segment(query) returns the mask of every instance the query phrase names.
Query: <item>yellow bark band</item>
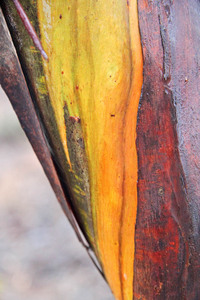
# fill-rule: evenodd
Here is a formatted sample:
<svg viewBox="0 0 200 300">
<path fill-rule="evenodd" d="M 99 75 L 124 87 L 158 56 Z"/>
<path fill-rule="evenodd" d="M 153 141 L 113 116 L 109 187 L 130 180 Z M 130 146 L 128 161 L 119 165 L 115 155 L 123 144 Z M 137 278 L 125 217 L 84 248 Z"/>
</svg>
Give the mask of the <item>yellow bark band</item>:
<svg viewBox="0 0 200 300">
<path fill-rule="evenodd" d="M 69 117 L 75 121 L 80 120 L 87 159 L 89 176 L 90 196 L 88 200 L 90 203 L 95 237 L 94 248 L 99 259 L 106 277 L 116 298 L 122 300 L 132 300 L 133 290 L 134 238 L 137 205 L 137 156 L 135 143 L 136 135 L 136 125 L 138 106 L 141 91 L 143 66 L 139 30 L 138 26 L 137 1 L 135 0 L 129 2 L 122 0 L 115 1 L 107 0 L 95 1 L 85 0 L 61 1 L 38 0 L 38 12 L 42 44 L 49 58 L 49 62 L 44 62 L 45 76 L 61 139 L 68 163 L 63 167 L 68 168 L 68 172 L 74 172 L 73 165 L 67 145 L 72 141 L 67 139 L 67 133 L 70 129 L 67 125 L 63 108 L 67 106 Z"/>
</svg>

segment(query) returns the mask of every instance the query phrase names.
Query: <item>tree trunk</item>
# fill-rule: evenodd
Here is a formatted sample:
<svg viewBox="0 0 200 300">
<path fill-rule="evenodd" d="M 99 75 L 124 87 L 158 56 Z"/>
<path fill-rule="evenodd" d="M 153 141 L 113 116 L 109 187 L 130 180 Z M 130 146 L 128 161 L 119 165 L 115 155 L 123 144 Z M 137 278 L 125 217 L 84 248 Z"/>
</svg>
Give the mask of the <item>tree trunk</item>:
<svg viewBox="0 0 200 300">
<path fill-rule="evenodd" d="M 15 73 L 9 78 L 4 44 L 9 40 L 9 35 L 1 39 L 1 83 L 10 98 L 18 115 L 55 191 L 80 239 L 79 231 L 72 215 L 73 214 L 99 262 L 103 272 L 117 300 L 146 299 L 181 299 L 196 300 L 200 299 L 200 158 L 200 90 L 199 86 L 200 78 L 200 2 L 196 0 L 154 0 L 130 0 L 73 1 L 59 0 L 53 2 L 46 0 L 21 0 L 22 7 L 30 20 L 41 42 L 41 47 L 36 45 L 34 39 L 12 1 L 8 0 L 2 2 L 3 11 L 16 48 L 26 82 L 18 77 L 18 90 L 13 80 Z M 18 75 L 23 76 L 15 54 L 15 62 Z M 30 114 L 27 118 L 23 105 Z M 11 42 L 7 48 L 14 49 Z M 41 148 L 45 155 L 40 155 Z"/>
</svg>

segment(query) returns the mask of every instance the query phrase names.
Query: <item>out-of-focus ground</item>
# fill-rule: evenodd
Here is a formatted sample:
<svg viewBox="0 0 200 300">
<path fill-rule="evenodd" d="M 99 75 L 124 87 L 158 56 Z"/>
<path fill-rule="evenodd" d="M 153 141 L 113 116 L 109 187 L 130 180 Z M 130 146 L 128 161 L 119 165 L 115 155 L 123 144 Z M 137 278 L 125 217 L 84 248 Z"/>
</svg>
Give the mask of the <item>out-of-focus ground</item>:
<svg viewBox="0 0 200 300">
<path fill-rule="evenodd" d="M 17 119 L 11 106 L 0 87 L 0 300 L 110 300 L 114 299 L 108 287 L 91 262 L 82 246 L 78 242 L 73 232 L 54 195 L 39 163 L 33 151 L 20 127 Z"/>
</svg>

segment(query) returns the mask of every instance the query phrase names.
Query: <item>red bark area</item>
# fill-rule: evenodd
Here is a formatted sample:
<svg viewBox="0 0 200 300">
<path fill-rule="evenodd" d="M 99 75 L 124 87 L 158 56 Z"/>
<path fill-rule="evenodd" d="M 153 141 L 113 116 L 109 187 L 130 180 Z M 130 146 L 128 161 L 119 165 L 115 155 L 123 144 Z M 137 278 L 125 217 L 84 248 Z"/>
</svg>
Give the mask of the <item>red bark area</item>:
<svg viewBox="0 0 200 300">
<path fill-rule="evenodd" d="M 195 0 L 154 1 L 140 0 L 138 2 L 140 28 L 144 59 L 144 81 L 138 116 L 137 133 L 138 167 L 138 211 L 136 227 L 136 244 L 134 270 L 134 299 L 181 299 L 195 300 L 200 299 L 200 276 L 199 272 L 200 260 L 199 232 L 200 180 L 200 119 L 197 115 L 200 111 L 199 73 L 200 67 L 199 51 L 200 41 L 200 2 Z"/>
</svg>

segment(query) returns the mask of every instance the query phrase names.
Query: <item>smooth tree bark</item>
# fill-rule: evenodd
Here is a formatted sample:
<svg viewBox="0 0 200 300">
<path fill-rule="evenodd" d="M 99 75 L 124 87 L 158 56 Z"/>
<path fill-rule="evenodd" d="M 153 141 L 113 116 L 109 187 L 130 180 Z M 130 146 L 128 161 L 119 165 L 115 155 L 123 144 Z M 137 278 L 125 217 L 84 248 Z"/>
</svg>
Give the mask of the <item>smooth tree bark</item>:
<svg viewBox="0 0 200 300">
<path fill-rule="evenodd" d="M 138 168 L 138 209 L 136 227 L 136 241 L 134 289 L 136 295 L 135 299 L 200 299 L 200 270 L 199 265 L 200 243 L 200 158 L 199 154 L 200 146 L 200 121 L 199 117 L 200 107 L 200 54 L 199 50 L 200 42 L 200 1 L 140 1 L 138 4 L 141 37 L 144 59 L 144 76 L 143 87 L 138 115 L 137 132 Z"/>
</svg>

